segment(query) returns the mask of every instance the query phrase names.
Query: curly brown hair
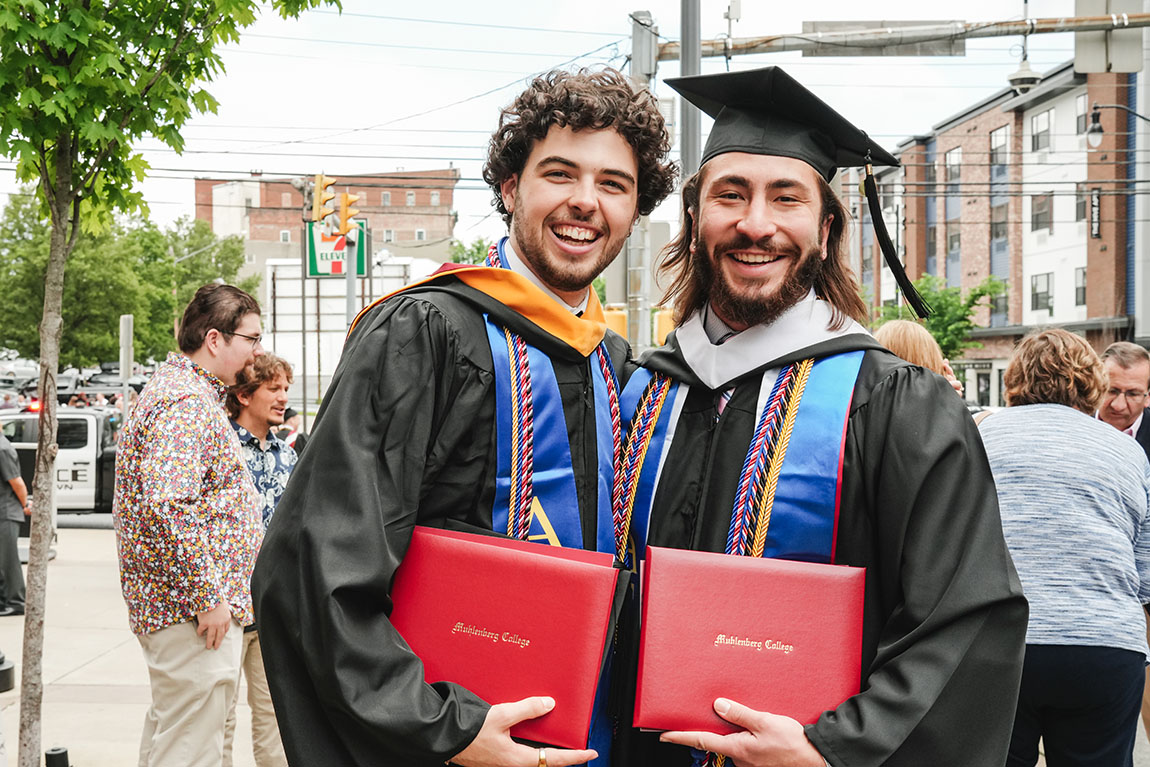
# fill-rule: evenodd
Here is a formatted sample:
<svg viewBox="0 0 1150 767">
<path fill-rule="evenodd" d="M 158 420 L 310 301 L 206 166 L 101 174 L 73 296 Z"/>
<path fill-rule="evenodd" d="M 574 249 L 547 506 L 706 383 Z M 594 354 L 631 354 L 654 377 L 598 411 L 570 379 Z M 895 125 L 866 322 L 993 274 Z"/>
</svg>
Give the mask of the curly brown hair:
<svg viewBox="0 0 1150 767">
<path fill-rule="evenodd" d="M 706 165 L 685 180 L 681 192 L 681 227 L 677 235 L 664 247 L 657 267 L 659 274 L 668 277 L 670 283 L 662 299 L 662 304 L 673 306 L 675 325 L 680 325 L 694 313 L 705 306 L 710 297 L 712 275 L 705 261 L 707 255 L 700 250 L 692 255 L 691 246 L 699 237 L 696 224 Z M 850 318 L 862 323 L 867 321 L 868 310 L 860 295 L 859 286 L 846 260 L 849 254 L 847 221 L 849 213 L 825 179 L 815 174 L 821 197 L 821 224 L 830 220 L 826 259 L 822 261 L 814 282 L 815 294 L 832 306 L 831 329 L 841 329 Z"/>
<path fill-rule="evenodd" d="M 1007 406 L 1016 406 L 1047 403 L 1067 406 L 1088 414 L 1094 413 L 1107 387 L 1107 381 L 1102 363 L 1094 349 L 1081 337 L 1058 327 L 1029 333 L 1016 347 L 1004 375 Z"/>
<path fill-rule="evenodd" d="M 552 126 L 568 127 L 575 131 L 614 128 L 634 149 L 638 167 L 638 214 L 647 216 L 672 190 L 678 167 L 667 158 L 670 151 L 670 140 L 654 96 L 647 90 L 634 91 L 625 75 L 616 70 L 606 68 L 598 71 L 583 69 L 573 72 L 555 70 L 539 76 L 501 112 L 499 126 L 491 138 L 483 177 L 492 189 L 494 204 L 506 224 L 511 223 L 511 213 L 506 209 L 501 192 L 503 182 L 522 171 L 535 142 L 546 137 Z"/>
<path fill-rule="evenodd" d="M 292 366 L 285 360 L 273 354 L 265 353 L 255 359 L 254 364 L 243 369 L 236 377 L 236 383 L 228 388 L 226 396 L 225 406 L 229 416 L 233 419 L 238 418 L 243 406 L 238 397 L 249 397 L 263 384 L 275 380 L 278 375 L 282 374 L 290 385 L 293 381 Z"/>
</svg>

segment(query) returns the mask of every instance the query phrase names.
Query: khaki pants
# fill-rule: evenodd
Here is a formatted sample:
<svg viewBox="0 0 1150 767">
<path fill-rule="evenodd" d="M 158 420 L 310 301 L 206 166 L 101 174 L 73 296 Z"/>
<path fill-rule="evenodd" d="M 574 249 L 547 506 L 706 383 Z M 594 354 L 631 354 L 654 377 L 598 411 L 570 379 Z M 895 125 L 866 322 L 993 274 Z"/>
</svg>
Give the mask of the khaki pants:
<svg viewBox="0 0 1150 767">
<path fill-rule="evenodd" d="M 141 741 L 139 767 L 219 767 L 223 757 L 224 728 L 229 706 L 234 698 L 240 670 L 242 631 L 238 623 L 233 620 L 219 650 L 207 650 L 203 637 L 197 636 L 194 624 L 190 622 L 174 625 L 150 634 L 138 636 L 148 668 L 153 702 L 146 715 Z"/>
<path fill-rule="evenodd" d="M 257 630 L 243 633 L 241 660 L 242 669 L 247 683 L 247 700 L 251 710 L 253 753 L 257 767 L 287 767 L 287 762 L 280 736 L 263 662 Z M 226 722 L 223 767 L 232 767 L 232 749 L 236 719 L 235 707 L 240 692 L 237 688 Z"/>
</svg>

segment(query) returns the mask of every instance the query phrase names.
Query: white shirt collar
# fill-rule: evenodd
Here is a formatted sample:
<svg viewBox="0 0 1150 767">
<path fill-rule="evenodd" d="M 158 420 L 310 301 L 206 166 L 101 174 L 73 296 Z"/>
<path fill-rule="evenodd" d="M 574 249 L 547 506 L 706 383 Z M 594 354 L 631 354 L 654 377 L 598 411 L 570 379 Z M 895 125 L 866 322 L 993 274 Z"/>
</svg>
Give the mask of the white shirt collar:
<svg viewBox="0 0 1150 767">
<path fill-rule="evenodd" d="M 696 312 L 677 329 L 676 337 L 685 360 L 697 377 L 710 388 L 715 389 L 775 359 L 823 341 L 854 334 L 871 335 L 865 328 L 853 320 L 848 320 L 840 330 L 829 330 L 833 307 L 816 297 L 812 289 L 805 298 L 789 308 L 771 324 L 754 326 L 732 337 L 720 346 L 712 343 L 704 326 L 704 310 Z"/>
<path fill-rule="evenodd" d="M 502 252 L 505 259 L 507 268 L 527 279 L 558 303 L 576 316 L 581 316 L 588 304 L 590 292 L 589 287 L 581 302 L 575 306 L 570 305 L 540 280 L 538 276 L 523 262 L 516 252 L 509 237 L 504 237 Z"/>
</svg>

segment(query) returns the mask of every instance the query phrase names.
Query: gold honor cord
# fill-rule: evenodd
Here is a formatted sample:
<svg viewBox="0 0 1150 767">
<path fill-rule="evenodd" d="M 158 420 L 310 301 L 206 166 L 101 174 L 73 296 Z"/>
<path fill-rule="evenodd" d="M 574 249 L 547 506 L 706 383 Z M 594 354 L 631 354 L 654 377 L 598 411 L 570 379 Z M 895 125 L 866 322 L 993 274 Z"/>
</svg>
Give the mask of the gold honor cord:
<svg viewBox="0 0 1150 767">
<path fill-rule="evenodd" d="M 771 460 L 766 481 L 760 501 L 759 511 L 752 548 L 750 555 L 754 557 L 762 557 L 773 508 L 773 504 L 782 463 L 785 458 L 790 437 L 793 431 L 800 402 L 813 366 L 813 359 L 807 359 L 797 364 L 795 385 L 778 439 Z"/>
<path fill-rule="evenodd" d="M 633 430 L 624 451 L 624 457 L 621 463 L 624 467 L 628 465 L 628 457 L 633 454 L 634 438 L 640 436 L 642 441 L 638 448 L 635 476 L 630 486 L 624 489 L 626 496 L 624 515 L 624 529 L 629 531 L 641 471 L 657 424 L 668 393 L 671 387 L 663 382 L 657 373 L 648 385 L 643 397 L 636 407 L 636 414 L 643 412 L 652 396 L 657 397 L 650 422 L 650 428 L 640 435 Z M 618 554 L 620 561 L 624 561 L 629 534 L 624 541 L 620 542 Z"/>
</svg>

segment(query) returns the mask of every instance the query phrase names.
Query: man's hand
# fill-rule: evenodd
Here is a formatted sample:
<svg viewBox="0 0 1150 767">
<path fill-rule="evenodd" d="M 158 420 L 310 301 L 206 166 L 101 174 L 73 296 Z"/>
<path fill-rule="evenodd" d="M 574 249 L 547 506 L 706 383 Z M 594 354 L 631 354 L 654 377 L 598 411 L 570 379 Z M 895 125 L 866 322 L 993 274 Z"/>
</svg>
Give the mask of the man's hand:
<svg viewBox="0 0 1150 767">
<path fill-rule="evenodd" d="M 197 634 L 205 637 L 205 647 L 210 650 L 217 650 L 221 645 L 223 639 L 229 630 L 232 618 L 230 607 L 226 602 L 222 602 L 214 608 L 197 614 Z"/>
<path fill-rule="evenodd" d="M 714 709 L 722 718 L 744 729 L 744 731 L 726 735 L 703 732 L 667 732 L 660 735 L 660 740 L 727 755 L 736 767 L 824 767 L 824 759 L 805 736 L 803 725 L 791 718 L 753 710 L 736 702 L 720 698 L 714 702 Z"/>
<path fill-rule="evenodd" d="M 531 697 L 516 702 L 493 705 L 489 710 L 479 733 L 470 745 L 452 759 L 450 763 L 468 767 L 536 767 L 540 764 L 539 749 L 516 743 L 511 739 L 509 731 L 512 726 L 522 721 L 539 717 L 551 711 L 556 703 L 550 697 Z M 546 767 L 566 767 L 584 764 L 598 755 L 594 750 L 569 750 L 545 748 Z"/>
</svg>

